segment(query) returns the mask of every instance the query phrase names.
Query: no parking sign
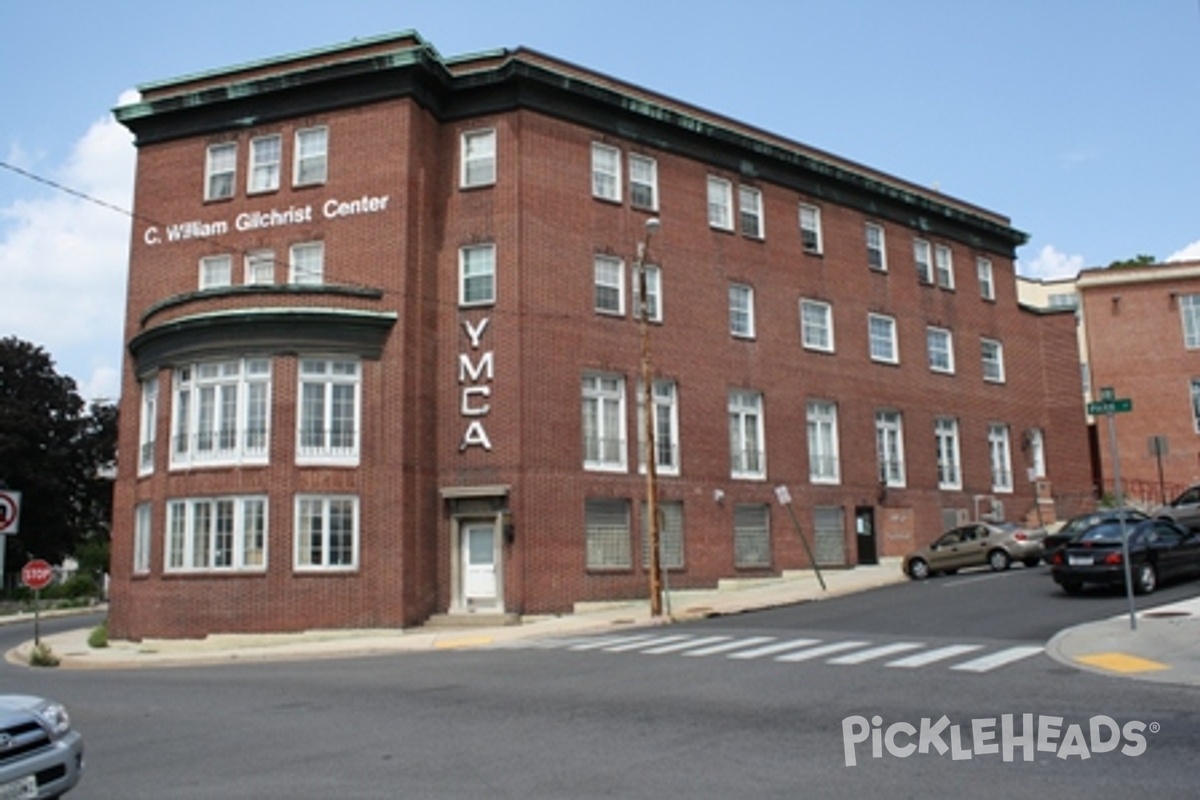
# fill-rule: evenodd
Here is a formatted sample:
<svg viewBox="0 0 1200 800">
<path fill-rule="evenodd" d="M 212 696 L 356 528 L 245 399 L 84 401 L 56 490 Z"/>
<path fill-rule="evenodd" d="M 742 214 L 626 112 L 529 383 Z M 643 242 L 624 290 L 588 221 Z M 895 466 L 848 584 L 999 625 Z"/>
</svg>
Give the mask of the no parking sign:
<svg viewBox="0 0 1200 800">
<path fill-rule="evenodd" d="M 16 491 L 0 490 L 0 535 L 19 533 L 19 524 L 21 493 Z"/>
</svg>

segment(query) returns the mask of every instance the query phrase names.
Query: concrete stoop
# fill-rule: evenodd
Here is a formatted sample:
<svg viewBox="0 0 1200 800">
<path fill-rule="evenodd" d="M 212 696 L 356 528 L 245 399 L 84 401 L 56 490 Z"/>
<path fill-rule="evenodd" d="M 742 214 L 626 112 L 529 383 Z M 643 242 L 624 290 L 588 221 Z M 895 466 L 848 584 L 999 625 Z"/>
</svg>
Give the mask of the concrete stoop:
<svg viewBox="0 0 1200 800">
<path fill-rule="evenodd" d="M 433 615 L 420 626 L 420 630 L 452 630 L 520 625 L 522 622 L 520 614 L 501 612 L 475 612 L 471 613 L 446 613 Z"/>
</svg>

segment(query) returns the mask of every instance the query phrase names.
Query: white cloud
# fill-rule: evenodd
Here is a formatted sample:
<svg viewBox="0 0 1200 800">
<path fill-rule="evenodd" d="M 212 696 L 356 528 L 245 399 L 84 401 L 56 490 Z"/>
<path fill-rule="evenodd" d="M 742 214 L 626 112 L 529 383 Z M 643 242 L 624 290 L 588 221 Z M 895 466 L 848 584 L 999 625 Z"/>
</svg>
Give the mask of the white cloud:
<svg viewBox="0 0 1200 800">
<path fill-rule="evenodd" d="M 65 191 L 46 192 L 31 180 L 29 195 L 0 208 L 0 269 L 4 276 L 4 335 L 13 335 L 43 348 L 55 362 L 58 373 L 74 379 L 83 397 L 115 399 L 119 393 L 126 278 L 131 220 L 128 215 Z M 58 167 L 40 168 L 35 159 L 15 145 L 10 149 L 24 170 L 40 174 L 59 185 L 121 209 L 131 209 L 135 154 L 131 133 L 110 117 L 97 120 L 75 145 L 66 162 Z"/>
<path fill-rule="evenodd" d="M 1085 260 L 1083 256 L 1066 254 L 1057 250 L 1051 245 L 1044 245 L 1034 258 L 1030 262 L 1019 261 L 1017 267 L 1018 273 L 1029 278 L 1044 279 L 1073 278 L 1085 267 Z"/>
<path fill-rule="evenodd" d="M 1167 262 L 1188 261 L 1200 261 L 1200 240 L 1187 244 L 1185 247 L 1169 256 L 1165 261 Z"/>
</svg>

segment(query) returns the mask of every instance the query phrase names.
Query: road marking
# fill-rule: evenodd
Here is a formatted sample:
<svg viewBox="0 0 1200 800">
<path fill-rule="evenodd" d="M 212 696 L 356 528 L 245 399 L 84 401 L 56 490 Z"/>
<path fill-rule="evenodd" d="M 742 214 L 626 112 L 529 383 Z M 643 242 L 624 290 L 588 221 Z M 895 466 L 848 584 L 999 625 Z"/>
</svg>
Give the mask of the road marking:
<svg viewBox="0 0 1200 800">
<path fill-rule="evenodd" d="M 1110 671 L 1124 674 L 1172 669 L 1170 665 L 1120 652 L 1107 652 L 1074 657 L 1074 660 L 1084 664 L 1101 668 Z"/>
<path fill-rule="evenodd" d="M 835 665 L 851 665 L 864 663 L 868 661 L 923 647 L 923 643 L 903 642 L 884 645 L 831 659 L 827 663 Z"/>
<path fill-rule="evenodd" d="M 1014 662 L 1042 652 L 1044 648 L 1040 646 L 1018 646 L 999 651 L 995 653 L 952 666 L 951 669 L 976 673 L 985 672 Z"/>
<path fill-rule="evenodd" d="M 818 643 L 822 640 L 814 639 L 796 639 L 730 654 L 727 658 L 734 659 L 752 659 L 809 646 Z"/>
<path fill-rule="evenodd" d="M 757 636 L 755 637 L 749 637 L 707 647 L 696 650 L 690 650 L 681 654 L 688 657 L 701 657 L 730 651 L 760 643 L 773 641 L 775 637 L 763 636 Z"/>
<path fill-rule="evenodd" d="M 800 662 L 847 650 L 869 645 L 869 642 L 857 641 L 850 641 L 846 642 L 836 642 L 780 656 L 774 660 L 782 662 Z"/>
<path fill-rule="evenodd" d="M 569 649 L 573 651 L 583 651 L 597 649 L 607 646 L 623 642 L 638 641 L 652 638 L 652 634 L 643 634 L 639 635 L 614 637 L 606 637 L 581 644 L 573 645 Z"/>
<path fill-rule="evenodd" d="M 607 652 L 625 652 L 667 643 L 689 638 L 687 635 L 673 635 L 671 636 L 661 636 L 652 638 L 647 641 L 635 641 L 608 647 L 599 648 Z"/>
<path fill-rule="evenodd" d="M 435 649 L 452 649 L 469 648 L 489 645 L 493 643 L 493 638 L 485 635 L 463 637 L 447 640 L 439 640 L 434 643 Z"/>
<path fill-rule="evenodd" d="M 971 644 L 958 644 L 946 646 L 932 650 L 912 655 L 886 663 L 885 667 L 914 668 L 923 666 L 970 652 L 981 649 L 983 645 Z"/>
<path fill-rule="evenodd" d="M 689 637 L 686 641 L 678 642 L 671 644 L 667 644 L 642 651 L 645 654 L 650 654 L 655 655 L 676 652 L 714 643 L 726 641 L 731 637 L 725 636 L 710 636 L 697 639 Z"/>
</svg>

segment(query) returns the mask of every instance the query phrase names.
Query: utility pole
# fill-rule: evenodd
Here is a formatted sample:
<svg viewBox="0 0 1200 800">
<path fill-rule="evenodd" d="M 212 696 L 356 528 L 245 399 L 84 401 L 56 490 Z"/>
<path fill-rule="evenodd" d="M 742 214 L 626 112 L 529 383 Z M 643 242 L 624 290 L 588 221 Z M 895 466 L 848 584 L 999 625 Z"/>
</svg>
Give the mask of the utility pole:
<svg viewBox="0 0 1200 800">
<path fill-rule="evenodd" d="M 648 256 L 650 237 L 660 228 L 660 221 L 656 218 L 646 219 L 645 237 L 638 245 L 637 266 L 640 299 L 639 308 L 641 346 L 641 371 L 643 390 L 643 412 L 645 452 L 647 530 L 649 538 L 649 601 L 651 617 L 662 616 L 662 581 L 660 555 L 660 529 L 658 517 L 656 456 L 654 431 L 655 425 L 655 415 L 648 321 L 650 310 L 645 263 Z"/>
</svg>

